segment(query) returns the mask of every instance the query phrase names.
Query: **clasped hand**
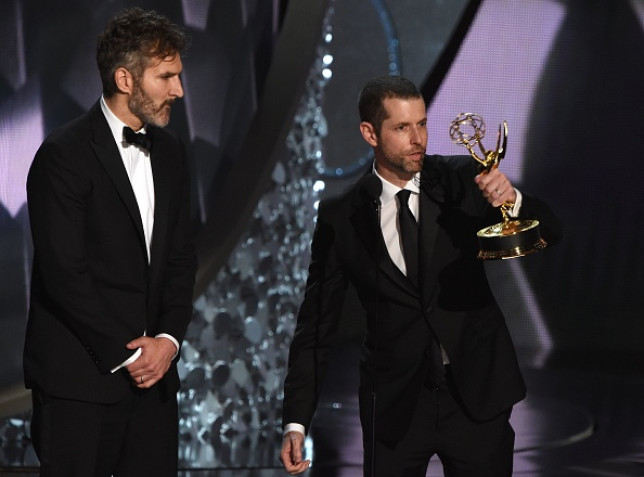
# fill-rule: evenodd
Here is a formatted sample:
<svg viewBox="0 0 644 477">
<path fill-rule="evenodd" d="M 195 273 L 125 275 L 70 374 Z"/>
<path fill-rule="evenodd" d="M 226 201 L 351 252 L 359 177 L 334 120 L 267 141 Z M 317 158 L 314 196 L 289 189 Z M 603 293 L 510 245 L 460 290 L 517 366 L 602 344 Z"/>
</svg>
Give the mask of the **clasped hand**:
<svg viewBox="0 0 644 477">
<path fill-rule="evenodd" d="M 162 337 L 156 338 L 142 336 L 128 343 L 126 347 L 132 350 L 141 349 L 141 356 L 126 367 L 134 383 L 138 388 L 143 389 L 150 388 L 160 380 L 168 370 L 176 351 L 175 345 L 169 339 Z"/>
</svg>

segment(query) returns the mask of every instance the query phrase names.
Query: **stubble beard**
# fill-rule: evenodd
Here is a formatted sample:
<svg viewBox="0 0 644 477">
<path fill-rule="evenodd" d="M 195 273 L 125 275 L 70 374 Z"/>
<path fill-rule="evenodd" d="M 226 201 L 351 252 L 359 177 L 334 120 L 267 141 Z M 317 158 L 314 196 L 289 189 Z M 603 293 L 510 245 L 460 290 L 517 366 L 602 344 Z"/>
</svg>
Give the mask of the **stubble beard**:
<svg viewBox="0 0 644 477">
<path fill-rule="evenodd" d="M 136 83 L 132 96 L 129 101 L 128 106 L 131 112 L 144 124 L 148 124 L 162 128 L 167 126 L 169 122 L 172 102 L 170 101 L 165 101 L 157 108 L 154 102 L 140 86 Z"/>
<path fill-rule="evenodd" d="M 406 154 L 407 153 L 399 154 L 390 154 L 385 151 L 385 160 L 389 165 L 393 169 L 405 174 L 415 174 L 421 171 L 424 161 L 424 152 L 423 154 L 418 162 L 410 160 Z"/>
</svg>

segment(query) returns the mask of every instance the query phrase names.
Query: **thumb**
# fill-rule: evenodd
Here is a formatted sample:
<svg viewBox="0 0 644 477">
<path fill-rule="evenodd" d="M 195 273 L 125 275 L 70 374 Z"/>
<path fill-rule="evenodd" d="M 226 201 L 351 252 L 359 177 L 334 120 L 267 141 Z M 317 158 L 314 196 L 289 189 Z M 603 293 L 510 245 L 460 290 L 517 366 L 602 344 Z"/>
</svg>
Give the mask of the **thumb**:
<svg viewBox="0 0 644 477">
<path fill-rule="evenodd" d="M 145 346 L 145 339 L 144 337 L 140 337 L 133 340 L 126 344 L 126 348 L 129 349 L 134 349 L 141 348 Z"/>
</svg>

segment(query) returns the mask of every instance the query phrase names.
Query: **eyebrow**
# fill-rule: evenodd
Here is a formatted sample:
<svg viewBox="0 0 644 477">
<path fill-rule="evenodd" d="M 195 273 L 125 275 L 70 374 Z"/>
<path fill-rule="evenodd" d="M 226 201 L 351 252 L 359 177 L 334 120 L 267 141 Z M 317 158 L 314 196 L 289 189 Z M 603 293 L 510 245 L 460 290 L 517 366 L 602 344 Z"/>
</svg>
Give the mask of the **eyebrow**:
<svg viewBox="0 0 644 477">
<path fill-rule="evenodd" d="M 427 119 L 426 117 L 423 118 L 416 121 L 399 121 L 401 122 L 394 123 L 394 127 L 400 126 L 404 126 L 408 125 L 417 124 L 428 120 Z"/>
</svg>

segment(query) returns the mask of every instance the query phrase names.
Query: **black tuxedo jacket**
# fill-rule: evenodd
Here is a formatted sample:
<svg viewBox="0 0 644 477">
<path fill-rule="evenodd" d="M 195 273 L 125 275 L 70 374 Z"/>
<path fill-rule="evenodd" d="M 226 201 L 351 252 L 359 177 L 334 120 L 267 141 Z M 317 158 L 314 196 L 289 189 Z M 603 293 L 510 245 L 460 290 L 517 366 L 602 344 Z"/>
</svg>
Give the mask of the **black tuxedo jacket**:
<svg viewBox="0 0 644 477">
<path fill-rule="evenodd" d="M 36 153 L 27 180 L 28 203 L 34 250 L 31 296 L 24 355 L 25 385 L 55 396 L 93 402 L 107 403 L 116 401 L 133 391 L 126 369 L 111 374 L 110 370 L 131 356 L 132 351 L 125 348 L 127 342 L 143 334 L 154 336 L 159 333 L 169 333 L 181 343 L 192 314 L 192 293 L 196 263 L 190 237 L 189 177 L 185 152 L 179 140 L 167 131 L 153 127 L 147 128 L 154 141 L 151 156 L 155 195 L 154 225 L 149 264 L 138 206 L 115 141 L 100 107 L 98 102 L 86 114 L 51 133 Z M 179 382 L 175 364 L 158 384 L 169 396 L 178 390 Z"/>
<path fill-rule="evenodd" d="M 485 226 L 502 221 L 499 210 L 489 206 L 474 182 L 478 164 L 468 156 L 426 156 L 420 183 L 420 283 L 416 288 L 392 262 L 384 243 L 373 198 L 362 181 L 344 195 L 321 202 L 312 247 L 312 256 L 306 290 L 290 351 L 283 410 L 283 423 L 299 422 L 308 429 L 318 398 L 333 334 L 336 329 L 347 283 L 352 282 L 367 313 L 367 327 L 361 362 L 360 404 L 363 426 L 371 424 L 372 390 L 376 391 L 376 437 L 383 442 L 395 442 L 405 433 L 430 363 L 429 345 L 432 330 L 448 354 L 454 379 L 467 410 L 474 419 L 486 420 L 506 410 L 525 396 L 525 387 L 504 317 L 491 292 L 481 260 L 476 258 L 478 247 L 476 232 Z M 543 237 L 552 244 L 560 239 L 559 223 L 545 204 L 523 192 L 522 218 L 539 218 Z"/>
</svg>

